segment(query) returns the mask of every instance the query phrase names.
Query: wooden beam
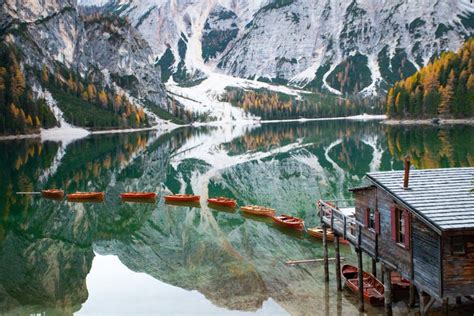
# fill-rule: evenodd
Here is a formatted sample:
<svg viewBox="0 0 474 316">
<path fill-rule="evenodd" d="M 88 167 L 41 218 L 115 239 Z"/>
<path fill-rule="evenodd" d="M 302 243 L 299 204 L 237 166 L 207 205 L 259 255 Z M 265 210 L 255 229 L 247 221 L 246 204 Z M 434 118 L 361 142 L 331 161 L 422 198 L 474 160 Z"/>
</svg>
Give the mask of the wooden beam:
<svg viewBox="0 0 474 316">
<path fill-rule="evenodd" d="M 390 316 L 392 316 L 392 292 L 391 275 L 391 271 L 385 264 L 383 268 L 384 270 L 384 299 L 385 311 L 385 315 Z"/>
<path fill-rule="evenodd" d="M 409 298 L 408 305 L 410 308 L 414 307 L 416 299 L 416 289 L 414 285 L 412 284 L 410 284 L 409 289 Z"/>
<path fill-rule="evenodd" d="M 363 276 L 363 269 L 362 252 L 360 248 L 357 249 L 358 265 L 358 289 L 359 287 L 358 295 L 359 301 L 358 310 L 361 312 L 365 311 L 364 310 L 364 297 Z"/>
<path fill-rule="evenodd" d="M 456 304 L 460 305 L 461 303 L 462 305 L 462 300 L 460 296 L 456 297 Z"/>
<path fill-rule="evenodd" d="M 372 271 L 372 273 L 376 278 L 377 274 L 377 268 L 376 259 L 374 258 L 372 258 L 371 263 Z"/>
<path fill-rule="evenodd" d="M 336 258 L 335 263 L 336 284 L 336 286 L 338 291 L 342 291 L 341 272 L 341 266 L 340 249 L 340 245 L 339 238 L 336 234 L 334 237 L 335 257 Z"/>
<path fill-rule="evenodd" d="M 315 259 L 309 259 L 293 260 L 289 260 L 285 262 L 287 265 L 291 265 L 309 263 L 315 263 L 324 262 L 324 258 L 317 258 Z M 332 262 L 336 260 L 336 258 L 328 258 L 328 262 Z M 344 261 L 345 259 L 344 257 L 340 257 L 340 261 Z"/>
<path fill-rule="evenodd" d="M 443 316 L 448 316 L 449 310 L 449 300 L 448 298 L 444 298 L 442 304 L 442 312 Z"/>
<path fill-rule="evenodd" d="M 328 257 L 328 248 L 327 231 L 327 227 L 324 223 L 322 226 L 323 232 L 323 248 L 324 268 L 324 281 L 327 282 L 329 281 L 329 276 Z"/>
</svg>

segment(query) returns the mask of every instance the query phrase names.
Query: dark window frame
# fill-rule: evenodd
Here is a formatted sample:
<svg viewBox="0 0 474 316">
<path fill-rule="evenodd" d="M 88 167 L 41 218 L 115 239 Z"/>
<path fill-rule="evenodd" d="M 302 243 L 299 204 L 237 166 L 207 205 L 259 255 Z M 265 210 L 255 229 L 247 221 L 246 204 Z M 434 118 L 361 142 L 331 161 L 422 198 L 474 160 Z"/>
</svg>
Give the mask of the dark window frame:
<svg viewBox="0 0 474 316">
<path fill-rule="evenodd" d="M 452 236 L 450 239 L 450 245 L 451 255 L 458 256 L 463 256 L 467 254 L 466 243 L 464 236 Z M 461 247 L 462 245 L 462 249 L 460 250 L 456 250 L 455 248 L 456 246 Z M 457 242 L 456 240 L 457 238 Z"/>
</svg>

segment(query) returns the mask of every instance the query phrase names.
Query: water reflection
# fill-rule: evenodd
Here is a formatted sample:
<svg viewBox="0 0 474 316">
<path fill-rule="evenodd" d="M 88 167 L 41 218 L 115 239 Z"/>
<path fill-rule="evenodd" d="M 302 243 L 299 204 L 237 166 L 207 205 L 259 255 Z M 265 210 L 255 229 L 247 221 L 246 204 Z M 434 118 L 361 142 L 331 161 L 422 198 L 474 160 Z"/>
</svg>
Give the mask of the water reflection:
<svg viewBox="0 0 474 316">
<path fill-rule="evenodd" d="M 337 294 L 333 281 L 327 286 L 322 280 L 322 265 L 286 266 L 286 260 L 322 257 L 321 243 L 300 234 L 295 234 L 275 227 L 271 221 L 245 216 L 239 211 L 227 212 L 210 208 L 204 203 L 196 205 L 168 205 L 160 199 L 154 204 L 122 203 L 118 197 L 119 192 L 140 190 L 157 192 L 160 197 L 171 192 L 201 194 L 203 202 L 207 197 L 224 195 L 236 199 L 239 204 L 264 204 L 283 212 L 304 218 L 308 226 L 316 225 L 315 202 L 318 198 L 349 198 L 348 188 L 359 184 L 364 174 L 372 170 L 401 169 L 404 154 L 410 154 L 416 168 L 474 166 L 473 126 L 419 127 L 384 126 L 375 122 L 326 121 L 321 122 L 269 124 L 260 126 L 184 129 L 159 137 L 153 133 L 95 136 L 72 143 L 65 148 L 57 143 L 23 140 L 0 143 L 0 191 L 0 283 L 0 313 L 36 313 L 71 314 L 86 306 L 86 311 L 99 312 L 90 309 L 98 299 L 96 295 L 117 295 L 112 292 L 97 291 L 99 273 L 90 273 L 95 254 L 116 255 L 124 267 L 178 288 L 197 291 L 221 311 L 230 310 L 256 312 L 272 302 L 288 313 L 299 315 L 313 314 L 316 309 L 328 314 L 348 314 L 356 311 L 356 299 L 351 293 Z M 47 200 L 32 196 L 17 196 L 15 191 L 35 191 L 45 187 L 60 187 L 69 192 L 79 190 L 103 190 L 108 194 L 104 203 L 94 204 Z M 347 261 L 354 259 L 349 247 L 342 247 Z"/>
</svg>

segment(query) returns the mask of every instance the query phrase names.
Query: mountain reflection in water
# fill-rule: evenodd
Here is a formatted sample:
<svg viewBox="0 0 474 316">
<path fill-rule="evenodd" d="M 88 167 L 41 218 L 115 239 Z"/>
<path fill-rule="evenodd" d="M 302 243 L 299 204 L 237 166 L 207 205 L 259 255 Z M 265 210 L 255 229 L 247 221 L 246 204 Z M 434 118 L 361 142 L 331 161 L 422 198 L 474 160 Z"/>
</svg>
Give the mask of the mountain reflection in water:
<svg viewBox="0 0 474 316">
<path fill-rule="evenodd" d="M 265 124 L 261 126 L 230 126 L 180 130 L 158 137 L 154 132 L 95 136 L 72 143 L 65 148 L 59 143 L 24 140 L 0 142 L 0 158 L 3 164 L 0 173 L 0 248 L 0 313 L 10 314 L 41 313 L 64 315 L 77 312 L 89 314 L 120 313 L 180 314 L 193 313 L 213 314 L 251 312 L 274 314 L 287 313 L 296 315 L 356 313 L 356 298 L 350 292 L 336 293 L 333 274 L 329 285 L 323 282 L 321 265 L 311 264 L 289 267 L 284 262 L 291 259 L 317 258 L 322 256 L 322 244 L 304 234 L 296 235 L 277 228 L 270 221 L 256 220 L 239 212 L 225 212 L 210 208 L 203 202 L 199 207 L 166 205 L 161 198 L 156 204 L 121 203 L 118 194 L 125 191 L 155 191 L 161 197 L 169 193 L 196 193 L 205 198 L 223 195 L 237 200 L 239 204 L 261 204 L 304 219 L 308 228 L 318 224 L 315 202 L 320 198 L 350 198 L 348 188 L 359 185 L 365 173 L 374 170 L 401 169 L 403 156 L 409 153 L 416 168 L 474 166 L 473 126 L 419 127 L 384 126 L 376 122 L 320 121 L 321 122 Z M 34 196 L 18 196 L 15 191 L 36 191 L 47 187 L 63 188 L 66 192 L 102 190 L 107 194 L 105 203 L 97 204 L 47 200 Z M 350 248 L 343 246 L 343 255 L 349 263 L 355 261 Z"/>
</svg>

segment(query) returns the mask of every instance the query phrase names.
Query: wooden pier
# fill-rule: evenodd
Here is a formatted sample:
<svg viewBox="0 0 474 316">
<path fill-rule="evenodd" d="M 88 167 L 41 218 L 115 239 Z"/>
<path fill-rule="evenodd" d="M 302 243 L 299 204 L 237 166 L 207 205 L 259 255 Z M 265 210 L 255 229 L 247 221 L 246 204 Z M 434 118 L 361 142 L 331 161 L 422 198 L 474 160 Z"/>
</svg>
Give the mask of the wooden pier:
<svg viewBox="0 0 474 316">
<path fill-rule="evenodd" d="M 379 278 L 384 284 L 384 296 L 385 314 L 392 315 L 392 304 L 397 289 L 392 276 L 411 282 L 405 298 L 411 308 L 415 305 L 417 296 L 421 315 L 425 315 L 436 302 L 446 316 L 451 303 L 461 304 L 474 294 L 474 195 L 469 191 L 473 188 L 474 168 L 435 169 L 411 171 L 407 160 L 405 171 L 376 172 L 367 174 L 365 186 L 351 189 L 355 197 L 354 210 L 339 207 L 340 201 L 319 201 L 318 205 L 321 224 L 323 229 L 324 279 L 329 280 L 327 229 L 331 228 L 335 236 L 346 239 L 354 248 L 357 255 L 358 275 L 359 284 L 363 284 L 363 254 L 372 258 L 371 265 L 366 271 L 370 271 L 375 277 L 380 270 Z M 339 238 L 334 238 L 336 277 L 337 290 L 342 290 L 340 265 Z M 359 285 L 359 310 L 364 312 L 364 289 Z"/>
</svg>

